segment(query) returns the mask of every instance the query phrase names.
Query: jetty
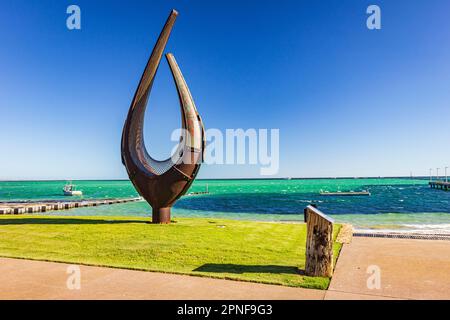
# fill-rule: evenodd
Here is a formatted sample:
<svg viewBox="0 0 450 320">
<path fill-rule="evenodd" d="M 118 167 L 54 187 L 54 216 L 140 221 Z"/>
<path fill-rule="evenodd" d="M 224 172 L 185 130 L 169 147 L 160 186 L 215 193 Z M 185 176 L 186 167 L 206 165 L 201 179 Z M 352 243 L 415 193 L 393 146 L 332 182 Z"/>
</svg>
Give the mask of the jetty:
<svg viewBox="0 0 450 320">
<path fill-rule="evenodd" d="M 330 192 L 324 191 L 326 192 L 320 192 L 320 195 L 327 196 L 369 196 L 372 194 L 368 191 L 359 191 L 341 192 Z"/>
<path fill-rule="evenodd" d="M 439 189 L 443 190 L 448 191 L 450 190 L 450 182 L 438 181 L 430 181 L 429 184 L 432 189 Z"/>
<path fill-rule="evenodd" d="M 44 212 L 62 210 L 77 208 L 98 206 L 141 201 L 142 197 L 134 197 L 132 198 L 117 198 L 101 199 L 79 200 L 65 200 L 67 201 L 55 200 L 20 201 L 4 202 L 0 201 L 0 215 L 5 214 L 22 214 Z"/>
<path fill-rule="evenodd" d="M 208 184 L 207 186 L 206 184 L 206 188 L 205 191 L 195 192 L 191 192 L 185 195 L 185 196 L 189 196 L 202 195 L 209 194 Z"/>
<path fill-rule="evenodd" d="M 209 193 L 208 191 L 204 191 L 202 192 L 193 192 L 186 194 L 186 196 L 190 196 L 201 195 L 209 194 Z"/>
</svg>

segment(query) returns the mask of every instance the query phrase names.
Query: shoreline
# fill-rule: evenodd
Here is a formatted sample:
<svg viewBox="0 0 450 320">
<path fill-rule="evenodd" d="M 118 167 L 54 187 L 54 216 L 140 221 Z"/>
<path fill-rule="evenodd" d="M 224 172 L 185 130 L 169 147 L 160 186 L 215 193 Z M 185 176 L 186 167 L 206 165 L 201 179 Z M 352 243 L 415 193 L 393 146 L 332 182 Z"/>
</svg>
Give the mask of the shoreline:
<svg viewBox="0 0 450 320">
<path fill-rule="evenodd" d="M 173 208 L 173 217 L 211 218 L 256 221 L 291 222 L 303 222 L 303 208 L 312 203 L 317 204 L 322 211 L 340 223 L 349 223 L 362 232 L 391 232 L 433 234 L 450 234 L 450 194 L 430 189 L 425 180 L 413 180 L 406 178 L 397 180 L 375 178 L 370 180 L 356 179 L 329 179 L 317 178 L 301 181 L 294 179 L 290 180 L 276 179 L 247 180 L 242 178 L 233 182 L 232 179 L 222 180 L 199 179 L 190 191 L 195 192 L 203 192 L 208 184 L 210 195 L 182 198 Z M 54 215 L 146 217 L 150 216 L 151 209 L 147 203 L 143 202 L 128 205 L 116 204 L 112 206 L 92 207 L 82 207 L 85 201 L 91 201 L 98 205 L 107 199 L 138 196 L 128 180 L 107 180 L 103 181 L 94 180 L 79 183 L 78 187 L 82 189 L 85 195 L 81 198 L 74 199 L 61 196 L 59 182 L 22 182 L 0 183 L 0 211 L 11 202 L 17 202 L 17 206 L 28 206 L 27 210 L 17 209 L 18 213 L 36 213 L 45 206 L 45 210 L 54 209 L 56 201 L 61 203 L 60 211 L 50 213 Z M 318 193 L 320 189 L 333 190 L 352 190 L 371 189 L 373 196 L 364 198 L 356 197 L 321 197 Z M 79 201 L 78 208 L 71 209 L 73 200 Z M 41 205 L 35 205 L 40 202 L 49 202 Z"/>
<path fill-rule="evenodd" d="M 389 223 L 368 225 L 364 224 L 360 225 L 346 219 L 339 219 L 339 215 L 329 215 L 334 219 L 336 224 L 350 224 L 353 228 L 353 233 L 357 234 L 382 235 L 439 236 L 448 236 L 450 239 L 450 214 L 444 213 L 439 213 L 443 215 L 449 215 L 448 223 L 437 223 L 433 224 L 429 223 L 395 223 L 389 220 Z M 301 219 L 257 219 L 260 217 L 243 216 L 245 217 L 217 215 L 191 215 L 180 214 L 175 212 L 173 219 L 181 218 L 182 219 L 200 219 L 221 220 L 244 221 L 253 222 L 291 224 L 302 224 L 305 222 Z M 111 215 L 99 214 L 77 214 L 75 211 L 83 210 L 83 207 L 70 209 L 72 208 L 65 209 L 63 207 L 59 210 L 33 213 L 32 215 L 37 217 L 41 216 L 70 217 L 92 218 L 99 217 L 134 218 L 150 218 L 150 213 L 138 215 L 125 215 L 115 214 Z M 375 216 L 382 218 L 381 214 L 372 214 Z M 403 213 L 393 214 L 394 215 L 409 215 Z M 15 215 L 11 213 L 9 214 L 4 214 L 2 216 Z M 92 208 L 90 205 L 84 208 Z M 425 215 L 429 213 L 421 213 L 421 215 Z M 27 211 L 23 214 L 30 214 Z"/>
</svg>

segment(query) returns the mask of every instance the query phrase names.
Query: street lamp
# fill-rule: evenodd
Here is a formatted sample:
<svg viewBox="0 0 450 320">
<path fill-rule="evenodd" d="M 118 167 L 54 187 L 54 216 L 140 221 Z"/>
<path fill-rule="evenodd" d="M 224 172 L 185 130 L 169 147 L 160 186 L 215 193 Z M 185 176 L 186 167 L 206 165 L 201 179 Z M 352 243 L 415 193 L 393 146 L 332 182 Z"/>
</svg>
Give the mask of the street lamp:
<svg viewBox="0 0 450 320">
<path fill-rule="evenodd" d="M 439 168 L 436 168 L 436 180 L 439 181 Z"/>
<path fill-rule="evenodd" d="M 433 180 L 432 173 L 432 169 L 431 168 L 429 169 L 430 175 L 430 182 L 434 181 Z"/>
<path fill-rule="evenodd" d="M 447 170 L 449 167 L 445 167 L 445 182 L 448 183 Z"/>
</svg>

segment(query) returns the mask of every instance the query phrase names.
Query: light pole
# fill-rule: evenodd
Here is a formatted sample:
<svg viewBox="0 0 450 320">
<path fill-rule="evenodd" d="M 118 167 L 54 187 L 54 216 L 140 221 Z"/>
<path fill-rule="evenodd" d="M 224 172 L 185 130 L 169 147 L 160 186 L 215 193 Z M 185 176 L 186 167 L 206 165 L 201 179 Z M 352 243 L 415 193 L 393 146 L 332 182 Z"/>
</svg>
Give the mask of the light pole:
<svg viewBox="0 0 450 320">
<path fill-rule="evenodd" d="M 434 181 L 433 180 L 432 175 L 432 169 L 431 168 L 429 169 L 430 175 L 430 182 Z"/>
<path fill-rule="evenodd" d="M 439 168 L 436 168 L 436 180 L 439 181 Z"/>
<path fill-rule="evenodd" d="M 449 167 L 445 167 L 445 182 L 448 183 L 447 170 Z"/>
</svg>

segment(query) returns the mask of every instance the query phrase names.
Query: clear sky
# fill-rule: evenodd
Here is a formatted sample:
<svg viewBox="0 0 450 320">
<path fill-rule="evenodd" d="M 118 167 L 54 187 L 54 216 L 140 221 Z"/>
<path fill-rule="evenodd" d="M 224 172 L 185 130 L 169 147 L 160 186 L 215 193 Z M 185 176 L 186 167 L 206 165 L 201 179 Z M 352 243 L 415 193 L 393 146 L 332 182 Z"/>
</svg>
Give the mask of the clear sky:
<svg viewBox="0 0 450 320">
<path fill-rule="evenodd" d="M 306 177 L 327 176 L 367 176 L 428 175 L 428 169 L 450 165 L 450 4 L 449 0 L 413 1 L 312 0 L 308 1 L 194 1 L 102 1 L 84 0 L 58 1 L 2 0 L 0 9 L 0 179 L 89 179 L 128 178 L 120 157 L 120 140 L 122 128 L 132 97 L 151 50 L 170 10 L 174 7 L 180 12 L 166 51 L 173 52 L 188 83 L 206 128 L 280 128 L 280 176 Z M 179 107 L 175 89 L 166 61 L 162 61 L 153 89 L 146 115 L 146 142 L 151 154 L 160 159 L 168 157 L 173 146 L 169 135 L 180 123 Z M 259 177 L 259 167 L 247 165 L 202 166 L 199 178 Z M 81 30 L 67 30 L 66 25 L 66 7 L 75 3 L 81 7 Z M 366 9 L 371 4 L 380 5 L 382 15 L 382 30 L 368 30 Z"/>
</svg>

